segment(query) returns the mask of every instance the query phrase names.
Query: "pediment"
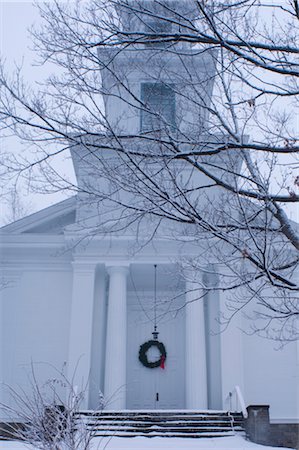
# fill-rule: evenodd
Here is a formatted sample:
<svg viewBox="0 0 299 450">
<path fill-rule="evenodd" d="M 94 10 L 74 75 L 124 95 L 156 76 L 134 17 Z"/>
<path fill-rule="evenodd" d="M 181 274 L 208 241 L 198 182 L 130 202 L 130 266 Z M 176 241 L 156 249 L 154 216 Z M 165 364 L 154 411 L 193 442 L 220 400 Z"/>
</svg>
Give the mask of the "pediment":
<svg viewBox="0 0 299 450">
<path fill-rule="evenodd" d="M 37 234 L 58 235 L 63 234 L 65 227 L 74 223 L 76 215 L 76 202 L 77 196 L 71 197 L 44 209 L 23 218 L 1 228 L 0 231 L 9 234 L 30 234 L 28 233 Z"/>
</svg>

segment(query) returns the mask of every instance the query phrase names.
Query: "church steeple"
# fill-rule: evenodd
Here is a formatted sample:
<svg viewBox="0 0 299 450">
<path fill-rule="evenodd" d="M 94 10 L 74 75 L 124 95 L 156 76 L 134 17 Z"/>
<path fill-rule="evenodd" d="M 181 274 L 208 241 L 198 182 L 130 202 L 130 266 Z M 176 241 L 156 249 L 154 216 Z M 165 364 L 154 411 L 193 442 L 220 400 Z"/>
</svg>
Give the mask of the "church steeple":
<svg viewBox="0 0 299 450">
<path fill-rule="evenodd" d="M 182 33 L 184 29 L 190 32 L 192 29 L 192 23 L 196 18 L 197 12 L 192 1 L 188 0 L 124 0 L 117 7 L 117 11 L 122 25 L 123 31 L 140 37 L 140 42 L 146 43 L 147 35 L 150 41 L 155 41 L 154 35 L 157 34 L 157 43 L 159 40 L 159 35 L 176 34 Z M 149 38 L 153 34 L 153 39 Z M 141 38 L 144 33 L 144 39 Z"/>
<path fill-rule="evenodd" d="M 172 131 L 200 133 L 211 98 L 215 68 L 215 60 L 213 51 L 206 48 L 202 49 L 189 43 L 182 43 L 179 38 L 176 42 L 175 35 L 196 33 L 196 28 L 192 26 L 196 19 L 195 1 L 187 0 L 123 0 L 116 6 L 121 25 L 119 32 L 120 48 L 99 49 L 99 59 L 103 61 L 102 80 L 106 117 L 115 134 L 122 135 L 137 135 L 163 129 L 167 133 Z M 130 45 L 122 45 L 122 37 L 125 42 L 131 41 Z"/>
</svg>

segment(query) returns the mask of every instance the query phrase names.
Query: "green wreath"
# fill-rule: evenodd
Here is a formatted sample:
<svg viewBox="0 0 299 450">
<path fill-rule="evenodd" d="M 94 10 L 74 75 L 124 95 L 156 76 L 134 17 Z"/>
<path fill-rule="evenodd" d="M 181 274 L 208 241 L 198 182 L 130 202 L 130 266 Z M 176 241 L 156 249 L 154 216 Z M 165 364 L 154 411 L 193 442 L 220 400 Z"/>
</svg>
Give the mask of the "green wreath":
<svg viewBox="0 0 299 450">
<path fill-rule="evenodd" d="M 167 355 L 166 350 L 164 344 L 156 340 L 150 340 L 141 345 L 139 351 L 139 360 L 145 367 L 150 368 L 155 368 L 159 367 L 164 368 L 164 363 L 166 359 Z M 158 348 L 160 352 L 160 357 L 157 361 L 149 362 L 147 356 L 147 351 L 153 346 Z"/>
</svg>

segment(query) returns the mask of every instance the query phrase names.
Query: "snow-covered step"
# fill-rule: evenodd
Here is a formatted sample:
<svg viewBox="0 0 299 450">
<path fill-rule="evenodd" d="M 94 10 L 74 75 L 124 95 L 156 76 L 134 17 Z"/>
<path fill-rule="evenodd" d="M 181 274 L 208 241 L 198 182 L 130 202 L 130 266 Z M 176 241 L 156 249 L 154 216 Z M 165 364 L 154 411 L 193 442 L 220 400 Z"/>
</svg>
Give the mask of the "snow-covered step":
<svg viewBox="0 0 299 450">
<path fill-rule="evenodd" d="M 195 422 L 165 422 L 159 421 L 151 422 L 125 421 L 103 421 L 99 419 L 93 420 L 87 420 L 84 422 L 91 425 L 94 424 L 101 424 L 102 427 L 106 426 L 108 427 L 112 425 L 116 426 L 119 424 L 126 427 L 132 426 L 141 428 L 151 426 L 170 427 L 168 426 L 176 427 L 174 426 L 184 427 L 209 428 L 212 426 L 216 428 L 220 428 L 227 427 L 227 422 L 205 422 L 201 423 Z M 229 422 L 229 427 L 231 424 Z"/>
<path fill-rule="evenodd" d="M 177 411 L 83 411 L 78 414 L 78 421 L 83 421 L 85 425 L 93 429 L 97 436 L 118 436 L 125 437 L 144 436 L 151 437 L 155 436 L 166 437 L 215 437 L 232 436 L 234 432 L 242 429 L 242 415 L 238 413 L 232 414 L 226 411 Z"/>
<path fill-rule="evenodd" d="M 145 437 L 152 438 L 150 437 L 181 438 L 208 438 L 225 437 L 234 436 L 236 433 L 230 432 L 220 433 L 216 434 L 210 433 L 194 433 L 190 434 L 174 433 L 164 433 L 162 434 L 158 432 L 146 433 L 137 433 L 139 434 L 126 432 L 104 433 L 96 432 L 94 437 L 129 437 Z"/>
</svg>

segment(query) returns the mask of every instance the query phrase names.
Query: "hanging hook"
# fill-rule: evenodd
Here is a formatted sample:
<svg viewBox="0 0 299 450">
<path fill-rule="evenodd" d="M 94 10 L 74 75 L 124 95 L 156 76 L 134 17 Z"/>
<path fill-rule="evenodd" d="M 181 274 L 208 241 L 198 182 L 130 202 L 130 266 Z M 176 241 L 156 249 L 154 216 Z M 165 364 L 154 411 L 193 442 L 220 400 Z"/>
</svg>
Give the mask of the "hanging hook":
<svg viewBox="0 0 299 450">
<path fill-rule="evenodd" d="M 153 339 L 156 340 L 158 339 L 159 332 L 157 330 L 157 264 L 154 264 L 154 330 L 152 334 L 153 335 Z"/>
</svg>

